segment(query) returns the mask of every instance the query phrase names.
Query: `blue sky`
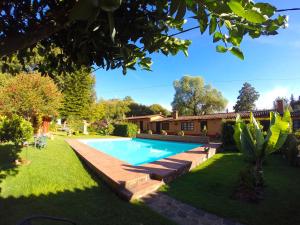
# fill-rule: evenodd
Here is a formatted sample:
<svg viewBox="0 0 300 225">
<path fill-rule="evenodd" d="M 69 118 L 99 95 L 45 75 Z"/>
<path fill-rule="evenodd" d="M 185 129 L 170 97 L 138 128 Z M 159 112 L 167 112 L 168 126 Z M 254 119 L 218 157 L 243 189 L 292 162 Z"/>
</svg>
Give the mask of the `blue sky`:
<svg viewBox="0 0 300 225">
<path fill-rule="evenodd" d="M 197 30 L 182 34 L 181 38 L 192 40 L 192 44 L 189 49 L 189 56 L 185 57 L 181 52 L 176 56 L 171 56 L 167 57 L 163 55 L 157 54 L 152 55 L 153 61 L 152 72 L 139 70 L 135 71 L 128 71 L 127 75 L 123 76 L 121 70 L 115 70 L 111 71 L 99 70 L 95 72 L 96 78 L 96 87 L 97 97 L 106 99 L 113 98 L 123 98 L 126 96 L 130 96 L 137 102 L 148 105 L 158 103 L 169 109 L 174 95 L 173 80 L 180 79 L 183 75 L 202 76 L 205 81 L 222 92 L 223 96 L 229 101 L 228 108 L 231 111 L 243 83 L 247 81 L 251 83 L 259 92 L 261 96 L 257 103 L 257 108 L 262 109 L 272 107 L 272 102 L 277 96 L 285 97 L 289 97 L 293 92 L 295 96 L 300 96 L 300 11 L 286 13 L 289 17 L 289 28 L 280 31 L 279 35 L 260 38 L 258 39 L 245 38 L 241 46 L 246 59 L 242 61 L 228 53 L 224 54 L 217 53 L 211 37 L 207 34 L 203 35 Z M 296 7 L 300 7 L 300 0 L 264 0 L 278 7 L 278 9 Z"/>
</svg>

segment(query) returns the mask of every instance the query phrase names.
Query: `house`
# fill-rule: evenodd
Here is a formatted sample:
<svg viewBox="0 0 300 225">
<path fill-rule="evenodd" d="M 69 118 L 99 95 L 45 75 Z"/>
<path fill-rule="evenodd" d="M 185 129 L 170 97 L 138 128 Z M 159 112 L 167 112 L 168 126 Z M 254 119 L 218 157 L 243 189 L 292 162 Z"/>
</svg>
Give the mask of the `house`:
<svg viewBox="0 0 300 225">
<path fill-rule="evenodd" d="M 137 124 L 140 128 L 141 133 L 151 129 L 153 133 L 159 134 L 161 130 L 165 130 L 169 134 L 176 134 L 180 131 L 184 131 L 185 135 L 198 136 L 203 134 L 203 130 L 206 128 L 208 136 L 215 137 L 220 136 L 222 131 L 222 125 L 223 121 L 235 123 L 234 122 L 238 113 L 233 112 L 225 113 L 219 113 L 203 115 L 195 116 L 179 116 L 177 111 L 173 112 L 172 117 L 165 117 L 161 115 L 152 115 L 132 117 L 126 118 L 127 121 Z M 265 129 L 268 129 L 270 116 L 270 112 L 275 110 L 258 110 L 253 112 L 255 118 L 263 125 Z M 300 129 L 300 112 L 292 112 L 292 115 L 294 130 Z M 250 119 L 250 111 L 246 112 L 239 112 L 240 116 L 245 120 Z M 277 111 L 282 114 L 284 109 L 282 102 L 277 102 Z"/>
</svg>

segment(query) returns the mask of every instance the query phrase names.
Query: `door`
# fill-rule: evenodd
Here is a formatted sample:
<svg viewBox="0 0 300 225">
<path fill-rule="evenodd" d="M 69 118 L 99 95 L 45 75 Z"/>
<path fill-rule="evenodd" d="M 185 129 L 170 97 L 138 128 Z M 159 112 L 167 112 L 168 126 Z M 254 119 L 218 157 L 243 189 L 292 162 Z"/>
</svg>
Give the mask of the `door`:
<svg viewBox="0 0 300 225">
<path fill-rule="evenodd" d="M 142 133 L 143 129 L 143 121 L 140 121 L 140 130 Z"/>
<path fill-rule="evenodd" d="M 158 122 L 156 124 L 156 133 L 160 133 L 161 129 L 161 124 L 162 123 Z"/>
</svg>

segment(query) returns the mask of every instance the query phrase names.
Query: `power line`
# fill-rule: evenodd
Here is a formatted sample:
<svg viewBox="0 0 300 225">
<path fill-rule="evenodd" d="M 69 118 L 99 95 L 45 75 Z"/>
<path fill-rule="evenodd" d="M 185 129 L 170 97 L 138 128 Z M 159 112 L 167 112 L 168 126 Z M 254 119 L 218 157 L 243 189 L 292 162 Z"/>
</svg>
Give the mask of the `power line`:
<svg viewBox="0 0 300 225">
<path fill-rule="evenodd" d="M 291 78 L 280 78 L 276 79 L 270 78 L 258 78 L 245 80 L 218 80 L 212 81 L 209 83 L 226 83 L 241 82 L 245 82 L 262 81 L 279 81 L 296 80 L 300 80 L 300 77 L 293 77 Z M 117 93 L 122 92 L 133 91 L 149 89 L 165 87 L 171 87 L 174 85 L 168 84 L 159 84 L 161 85 L 143 86 L 145 87 L 127 89 L 117 90 L 111 91 L 101 92 L 102 94 L 105 93 L 105 94 L 110 93 Z"/>
<path fill-rule="evenodd" d="M 188 32 L 193 30 L 198 29 L 200 28 L 199 24 L 198 26 L 195 26 L 181 31 L 170 35 L 168 36 L 171 37 L 176 36 L 180 34 Z M 290 8 L 286 9 L 282 9 L 276 10 L 274 11 L 279 12 L 296 11 L 300 11 L 300 8 Z M 100 69 L 101 68 L 103 67 L 99 67 L 95 69 L 91 72 L 93 73 Z"/>
</svg>

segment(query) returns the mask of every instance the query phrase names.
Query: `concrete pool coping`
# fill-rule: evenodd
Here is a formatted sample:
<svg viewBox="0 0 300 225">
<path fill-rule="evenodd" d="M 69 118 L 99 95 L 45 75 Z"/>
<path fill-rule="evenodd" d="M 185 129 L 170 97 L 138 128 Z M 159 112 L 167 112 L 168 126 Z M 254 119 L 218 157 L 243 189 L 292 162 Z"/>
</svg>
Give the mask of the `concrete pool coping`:
<svg viewBox="0 0 300 225">
<path fill-rule="evenodd" d="M 189 171 L 209 158 L 213 156 L 221 145 L 220 143 L 215 143 L 203 144 L 202 146 L 189 150 L 185 152 L 152 162 L 136 166 L 131 165 L 87 145 L 81 142 L 82 139 L 66 139 L 66 141 L 72 148 L 80 158 L 84 160 L 88 166 L 92 169 L 121 197 L 127 200 L 137 199 L 156 190 L 166 182 L 170 182 L 177 177 Z M 204 149 L 209 146 L 209 150 L 207 153 Z M 84 139 L 85 140 L 92 140 L 90 139 Z"/>
</svg>

